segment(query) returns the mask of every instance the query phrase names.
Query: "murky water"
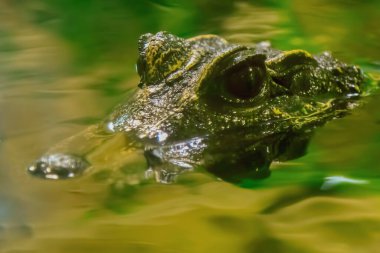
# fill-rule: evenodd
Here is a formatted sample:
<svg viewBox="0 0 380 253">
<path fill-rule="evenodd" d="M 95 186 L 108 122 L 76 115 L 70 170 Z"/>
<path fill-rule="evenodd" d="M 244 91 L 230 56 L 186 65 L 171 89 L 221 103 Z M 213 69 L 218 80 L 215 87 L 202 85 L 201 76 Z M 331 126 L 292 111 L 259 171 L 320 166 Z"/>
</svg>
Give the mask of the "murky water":
<svg viewBox="0 0 380 253">
<path fill-rule="evenodd" d="M 141 33 L 165 30 L 186 37 L 207 33 L 216 33 L 234 42 L 249 43 L 267 40 L 280 49 L 300 48 L 316 53 L 326 49 L 342 60 L 358 64 L 374 79 L 380 80 L 380 33 L 378 27 L 380 12 L 380 2 L 347 0 L 339 1 L 223 1 L 114 1 L 0 1 L 0 252 L 245 252 L 380 252 L 380 164 L 378 160 L 380 145 L 380 97 L 376 91 L 363 99 L 363 104 L 346 117 L 329 123 L 317 132 L 309 146 L 307 155 L 299 159 L 273 165 L 271 178 L 259 181 L 249 182 L 239 187 L 218 180 L 206 173 L 196 172 L 184 175 L 177 184 L 167 185 L 155 184 L 133 185 L 130 171 L 144 171 L 146 164 L 141 150 L 127 150 L 124 155 L 127 166 L 113 171 L 111 165 L 99 171 L 90 171 L 76 180 L 50 181 L 31 177 L 25 170 L 28 164 L 57 142 L 79 132 L 107 115 L 139 82 L 134 65 L 137 54 L 137 39 Z M 113 161 L 114 150 L 108 150 L 108 157 L 101 157 L 103 165 Z"/>
</svg>

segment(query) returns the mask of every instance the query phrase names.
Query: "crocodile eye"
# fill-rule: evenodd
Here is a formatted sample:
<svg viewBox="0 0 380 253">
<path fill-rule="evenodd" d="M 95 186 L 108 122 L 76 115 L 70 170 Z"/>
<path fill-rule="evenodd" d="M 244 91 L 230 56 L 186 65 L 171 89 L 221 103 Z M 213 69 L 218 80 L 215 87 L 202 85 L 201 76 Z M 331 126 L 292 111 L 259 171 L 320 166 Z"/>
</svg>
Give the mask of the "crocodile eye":
<svg viewBox="0 0 380 253">
<path fill-rule="evenodd" d="M 146 70 L 146 68 L 144 62 L 139 58 L 137 61 L 136 66 L 136 70 L 137 74 L 141 77 L 143 77 L 143 75 Z"/>
<path fill-rule="evenodd" d="M 208 105 L 214 106 L 217 109 L 222 109 L 221 105 L 229 107 L 232 106 L 239 106 L 244 107 L 260 101 L 269 95 L 268 79 L 266 66 L 265 64 L 266 56 L 262 54 L 257 54 L 253 51 L 244 51 L 236 54 L 230 55 L 217 64 L 219 65 L 203 83 L 199 91 L 207 101 Z"/>
<path fill-rule="evenodd" d="M 238 66 L 231 69 L 226 72 L 223 76 L 223 95 L 229 97 L 231 96 L 238 99 L 247 100 L 251 99 L 259 95 L 264 85 L 264 80 L 265 76 L 264 69 L 255 66 L 245 65 L 241 66 Z"/>
</svg>

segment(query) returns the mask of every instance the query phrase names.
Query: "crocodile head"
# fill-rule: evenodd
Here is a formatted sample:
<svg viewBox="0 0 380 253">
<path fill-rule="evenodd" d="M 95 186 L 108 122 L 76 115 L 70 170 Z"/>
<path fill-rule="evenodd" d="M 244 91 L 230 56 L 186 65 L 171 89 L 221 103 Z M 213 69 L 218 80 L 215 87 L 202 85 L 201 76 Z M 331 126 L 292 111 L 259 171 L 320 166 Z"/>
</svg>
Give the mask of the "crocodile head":
<svg viewBox="0 0 380 253">
<path fill-rule="evenodd" d="M 237 182 L 243 178 L 261 178 L 269 175 L 269 165 L 274 160 L 283 160 L 295 158 L 303 154 L 313 129 L 331 119 L 340 117 L 356 104 L 356 100 L 360 94 L 364 76 L 359 68 L 340 62 L 328 53 L 324 53 L 314 56 L 303 50 L 282 51 L 274 49 L 266 42 L 251 46 L 232 44 L 217 36 L 205 35 L 187 39 L 183 39 L 165 32 L 154 34 L 146 34 L 140 37 L 137 70 L 141 80 L 136 93 L 124 104 L 118 107 L 107 120 L 107 128 L 112 132 L 126 132 L 145 144 L 145 154 L 151 169 L 160 182 L 169 182 L 180 172 L 202 166 L 219 177 L 228 181 Z"/>
</svg>

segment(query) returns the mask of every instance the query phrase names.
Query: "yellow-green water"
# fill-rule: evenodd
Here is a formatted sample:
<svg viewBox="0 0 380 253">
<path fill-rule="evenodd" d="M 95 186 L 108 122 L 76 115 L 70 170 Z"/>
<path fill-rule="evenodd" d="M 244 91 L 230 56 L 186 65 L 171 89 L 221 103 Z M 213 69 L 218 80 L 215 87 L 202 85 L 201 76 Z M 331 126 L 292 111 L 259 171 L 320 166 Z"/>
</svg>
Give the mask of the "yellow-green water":
<svg viewBox="0 0 380 253">
<path fill-rule="evenodd" d="M 25 170 L 28 164 L 57 142 L 78 132 L 101 119 L 127 96 L 128 91 L 139 82 L 133 67 L 137 56 L 137 39 L 141 33 L 165 30 L 184 37 L 214 32 L 234 42 L 247 43 L 269 40 L 276 48 L 287 49 L 301 48 L 316 53 L 326 49 L 342 60 L 358 64 L 378 81 L 380 74 L 380 3 L 376 1 L 339 0 L 335 1 L 314 0 L 310 1 L 203 1 L 167 0 L 123 1 L 79 1 L 75 0 L 57 1 L 40 0 L 0 1 L 0 253 L 37 252 L 218 252 L 222 253 L 279 252 L 380 252 L 380 165 L 379 161 L 380 139 L 380 97 L 375 92 L 363 99 L 364 103 L 349 116 L 329 123 L 316 133 L 306 155 L 300 159 L 273 165 L 271 178 L 249 184 L 242 188 L 215 179 L 208 174 L 199 172 L 184 175 L 178 183 L 171 185 L 149 184 L 126 188 L 124 182 L 128 177 L 128 170 L 146 166 L 141 150 L 129 153 L 129 167 L 121 171 L 89 172 L 79 179 L 60 181 L 48 181 L 30 177 Z"/>
</svg>

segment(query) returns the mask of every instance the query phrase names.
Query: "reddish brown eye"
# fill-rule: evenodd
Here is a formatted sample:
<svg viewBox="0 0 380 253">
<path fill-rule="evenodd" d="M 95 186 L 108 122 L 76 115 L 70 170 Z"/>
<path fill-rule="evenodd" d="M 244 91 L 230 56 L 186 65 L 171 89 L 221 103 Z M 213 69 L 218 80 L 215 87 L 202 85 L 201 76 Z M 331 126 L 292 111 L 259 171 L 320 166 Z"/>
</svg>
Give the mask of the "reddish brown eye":
<svg viewBox="0 0 380 253">
<path fill-rule="evenodd" d="M 235 106 L 243 107 L 252 105 L 252 103 L 257 103 L 269 96 L 268 79 L 267 71 L 265 63 L 266 56 L 262 54 L 255 54 L 254 52 L 247 50 L 227 57 L 220 62 L 214 72 L 203 82 L 199 93 L 203 95 L 207 100 L 208 104 L 214 106 L 215 109 L 222 109 L 224 104 L 226 107 Z"/>
<path fill-rule="evenodd" d="M 257 96 L 261 91 L 263 87 L 264 79 L 264 74 L 262 70 L 258 67 L 253 67 L 245 65 L 246 66 L 240 66 L 237 68 L 232 69 L 227 72 L 224 77 L 224 88 L 227 93 L 226 95 L 232 96 L 236 98 L 245 100 L 253 98 Z"/>
</svg>

